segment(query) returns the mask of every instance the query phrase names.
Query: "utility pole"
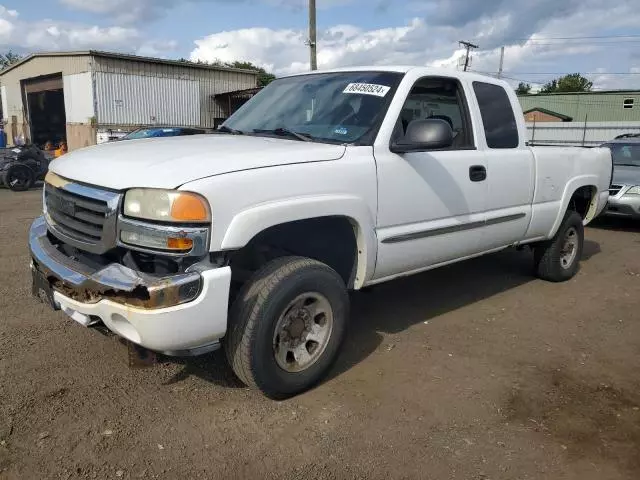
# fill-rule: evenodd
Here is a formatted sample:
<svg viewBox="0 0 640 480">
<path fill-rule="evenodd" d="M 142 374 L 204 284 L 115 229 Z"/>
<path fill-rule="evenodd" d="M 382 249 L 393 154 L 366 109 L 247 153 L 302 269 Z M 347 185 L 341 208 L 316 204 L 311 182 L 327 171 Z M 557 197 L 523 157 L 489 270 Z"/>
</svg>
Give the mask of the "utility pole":
<svg viewBox="0 0 640 480">
<path fill-rule="evenodd" d="M 310 59 L 310 67 L 312 71 L 317 69 L 317 42 L 316 19 L 316 0 L 309 0 L 309 37 Z"/>
<path fill-rule="evenodd" d="M 476 49 L 479 48 L 478 46 L 466 41 L 459 41 L 459 44 L 465 47 L 466 49 L 466 54 L 464 67 L 464 71 L 467 71 L 469 63 L 470 55 L 470 49 L 472 48 Z"/>
<path fill-rule="evenodd" d="M 505 48 L 504 45 L 501 49 L 500 59 L 499 68 L 497 76 L 497 78 L 501 78 L 503 70 L 504 56 L 504 52 Z"/>
</svg>

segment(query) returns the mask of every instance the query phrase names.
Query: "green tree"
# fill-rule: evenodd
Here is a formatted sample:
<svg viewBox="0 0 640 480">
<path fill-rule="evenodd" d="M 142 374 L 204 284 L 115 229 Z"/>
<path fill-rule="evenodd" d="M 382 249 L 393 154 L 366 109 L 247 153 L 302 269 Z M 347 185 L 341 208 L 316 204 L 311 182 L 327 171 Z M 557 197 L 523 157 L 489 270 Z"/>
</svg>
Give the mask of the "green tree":
<svg viewBox="0 0 640 480">
<path fill-rule="evenodd" d="M 178 61 L 188 63 L 203 64 L 207 64 L 216 66 L 252 70 L 256 71 L 258 74 L 258 86 L 263 87 L 267 85 L 277 77 L 273 73 L 267 72 L 264 68 L 247 61 L 241 61 L 225 62 L 218 60 L 214 60 L 213 62 L 209 62 L 201 60 L 197 60 L 196 62 L 191 61 L 181 57 Z"/>
<path fill-rule="evenodd" d="M 4 69 L 13 64 L 16 63 L 22 59 L 22 56 L 13 52 L 10 50 L 4 54 L 0 54 L 0 69 Z"/>
<path fill-rule="evenodd" d="M 274 74 L 268 72 L 263 68 L 255 65 L 250 62 L 244 61 L 235 61 L 226 64 L 231 67 L 243 69 L 254 70 L 258 73 L 258 86 L 263 87 L 269 84 L 276 78 Z"/>
<path fill-rule="evenodd" d="M 593 83 L 579 73 L 572 73 L 553 80 L 544 85 L 541 89 L 539 93 L 552 93 L 575 92 L 587 92 L 592 90 Z"/>
<path fill-rule="evenodd" d="M 557 92 L 557 86 L 558 82 L 557 79 L 555 79 L 547 83 L 540 89 L 539 93 L 552 93 Z"/>
<path fill-rule="evenodd" d="M 519 95 L 524 95 L 529 94 L 532 88 L 530 84 L 522 82 L 521 81 L 516 89 L 516 93 Z"/>
</svg>

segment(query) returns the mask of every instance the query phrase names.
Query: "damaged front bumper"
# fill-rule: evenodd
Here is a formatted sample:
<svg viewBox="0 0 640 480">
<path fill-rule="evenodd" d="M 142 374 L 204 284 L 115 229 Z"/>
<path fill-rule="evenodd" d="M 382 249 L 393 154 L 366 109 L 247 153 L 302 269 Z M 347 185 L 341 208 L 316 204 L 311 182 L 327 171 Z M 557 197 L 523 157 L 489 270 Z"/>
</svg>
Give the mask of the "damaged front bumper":
<svg viewBox="0 0 640 480">
<path fill-rule="evenodd" d="M 176 355 L 191 353 L 203 353 L 216 348 L 219 340 L 226 332 L 228 303 L 231 272 L 229 267 L 198 269 L 194 271 L 164 276 L 149 275 L 116 263 L 98 267 L 93 267 L 64 254 L 49 240 L 45 218 L 41 217 L 33 222 L 28 236 L 32 260 L 32 267 L 49 285 L 52 290 L 52 302 L 55 308 L 60 308 L 73 319 L 86 326 L 101 321 L 113 332 L 135 343 L 150 349 Z"/>
</svg>

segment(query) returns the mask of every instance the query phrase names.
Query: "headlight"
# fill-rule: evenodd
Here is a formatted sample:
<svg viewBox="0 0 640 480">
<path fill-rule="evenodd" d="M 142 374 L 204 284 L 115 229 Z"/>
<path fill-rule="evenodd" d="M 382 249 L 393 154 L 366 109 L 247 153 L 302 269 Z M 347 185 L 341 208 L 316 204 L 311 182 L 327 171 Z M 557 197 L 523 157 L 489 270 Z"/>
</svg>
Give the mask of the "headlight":
<svg viewBox="0 0 640 480">
<path fill-rule="evenodd" d="M 624 194 L 627 195 L 640 195 L 640 186 L 635 186 L 631 188 Z"/>
<path fill-rule="evenodd" d="M 196 193 L 173 190 L 147 189 L 131 189 L 125 193 L 123 214 L 118 223 L 118 237 L 121 244 L 147 251 L 161 251 L 168 254 L 202 256 L 208 251 L 208 243 L 210 231 L 211 214 L 209 205 L 206 199 Z M 201 224 L 187 226 L 183 224 Z"/>
<path fill-rule="evenodd" d="M 171 190 L 147 189 L 132 189 L 126 192 L 124 203 L 124 214 L 129 217 L 156 221 L 190 223 L 203 223 L 211 221 L 211 215 L 208 203 L 205 199 L 196 193 Z"/>
</svg>

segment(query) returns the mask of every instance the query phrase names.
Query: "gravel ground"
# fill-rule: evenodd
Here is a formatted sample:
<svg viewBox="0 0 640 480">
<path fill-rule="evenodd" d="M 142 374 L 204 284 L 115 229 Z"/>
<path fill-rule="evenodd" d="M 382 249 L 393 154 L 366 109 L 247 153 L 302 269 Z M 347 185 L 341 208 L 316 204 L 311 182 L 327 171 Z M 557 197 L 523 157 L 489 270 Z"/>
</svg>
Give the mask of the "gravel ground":
<svg viewBox="0 0 640 480">
<path fill-rule="evenodd" d="M 640 471 L 640 224 L 608 221 L 588 229 L 582 270 L 572 282 L 551 285 L 531 277 L 529 252 L 508 251 L 376 287 L 372 291 L 353 295 L 353 320 L 345 347 L 329 379 L 316 389 L 289 401 L 273 402 L 237 383 L 220 352 L 197 359 L 165 360 L 146 370 L 129 370 L 126 349 L 115 337 L 106 337 L 78 325 L 30 298 L 27 241 L 28 225 L 40 210 L 40 191 L 14 193 L 0 189 L 0 479 L 153 478 L 282 478 L 286 479 L 399 478 L 444 479 L 639 479 Z"/>
</svg>

